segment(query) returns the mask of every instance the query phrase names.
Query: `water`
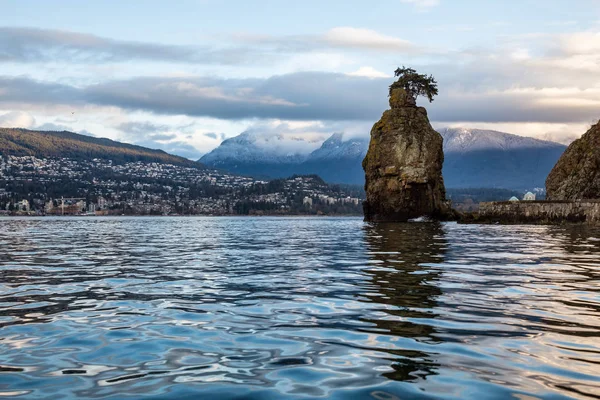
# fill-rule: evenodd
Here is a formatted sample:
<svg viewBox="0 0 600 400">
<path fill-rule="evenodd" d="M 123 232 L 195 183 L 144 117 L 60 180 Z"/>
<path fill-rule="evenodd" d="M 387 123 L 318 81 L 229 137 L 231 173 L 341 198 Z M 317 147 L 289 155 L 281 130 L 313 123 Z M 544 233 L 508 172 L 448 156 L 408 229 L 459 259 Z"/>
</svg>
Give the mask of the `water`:
<svg viewBox="0 0 600 400">
<path fill-rule="evenodd" d="M 0 395 L 15 398 L 55 399 L 74 398 L 243 398 L 272 399 L 291 398 L 376 399 L 449 398 L 464 399 L 599 398 L 600 390 L 600 229 L 576 227 L 442 225 L 427 223 L 370 225 L 353 218 L 31 218 L 0 220 Z"/>
</svg>

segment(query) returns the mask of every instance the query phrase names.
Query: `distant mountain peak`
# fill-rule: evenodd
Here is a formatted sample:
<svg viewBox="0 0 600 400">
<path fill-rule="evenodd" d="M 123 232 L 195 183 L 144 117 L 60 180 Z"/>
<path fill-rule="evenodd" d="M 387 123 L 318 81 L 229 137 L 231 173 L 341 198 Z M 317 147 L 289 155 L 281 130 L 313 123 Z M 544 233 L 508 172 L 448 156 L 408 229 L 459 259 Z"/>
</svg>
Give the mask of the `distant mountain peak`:
<svg viewBox="0 0 600 400">
<path fill-rule="evenodd" d="M 257 165 L 261 164 L 272 165 L 302 162 L 320 143 L 309 139 L 305 140 L 301 136 L 276 133 L 260 132 L 253 129 L 242 133 L 237 136 L 224 140 L 219 146 L 203 156 L 199 161 L 206 164 L 221 168 L 230 168 L 234 166 L 243 170 L 244 166 L 252 164 Z"/>
<path fill-rule="evenodd" d="M 343 133 L 334 133 L 326 140 L 325 141 L 321 147 L 321 148 L 341 145 L 343 141 Z"/>
<path fill-rule="evenodd" d="M 324 142 L 320 148 L 311 153 L 308 159 L 310 161 L 326 158 L 333 159 L 343 159 L 359 157 L 364 157 L 364 156 L 368 147 L 369 138 L 354 138 L 344 141 L 344 137 L 343 133 L 334 133 Z"/>
<path fill-rule="evenodd" d="M 461 188 L 486 187 L 513 189 L 530 189 L 544 185 L 545 178 L 566 147 L 557 143 L 490 130 L 459 128 L 447 128 L 438 130 L 444 139 L 444 151 L 445 155 L 444 170 L 444 178 L 447 187 Z"/>
<path fill-rule="evenodd" d="M 368 145 L 368 138 L 352 138 L 345 140 L 345 135 L 339 132 L 333 134 L 323 141 L 316 141 L 316 138 L 304 137 L 300 135 L 286 135 L 251 132 L 247 131 L 235 137 L 223 141 L 221 145 L 200 159 L 204 164 L 242 174 L 276 178 L 288 176 L 292 174 L 317 174 L 331 182 L 351 183 L 355 178 L 350 178 L 348 174 L 353 176 L 361 174 L 361 162 L 365 155 Z"/>
<path fill-rule="evenodd" d="M 453 152 L 478 151 L 481 150 L 505 150 L 528 148 L 547 148 L 564 147 L 563 145 L 549 141 L 491 130 L 473 129 L 458 127 L 456 128 L 445 128 L 437 130 L 444 139 L 444 151 L 448 153 Z"/>
</svg>

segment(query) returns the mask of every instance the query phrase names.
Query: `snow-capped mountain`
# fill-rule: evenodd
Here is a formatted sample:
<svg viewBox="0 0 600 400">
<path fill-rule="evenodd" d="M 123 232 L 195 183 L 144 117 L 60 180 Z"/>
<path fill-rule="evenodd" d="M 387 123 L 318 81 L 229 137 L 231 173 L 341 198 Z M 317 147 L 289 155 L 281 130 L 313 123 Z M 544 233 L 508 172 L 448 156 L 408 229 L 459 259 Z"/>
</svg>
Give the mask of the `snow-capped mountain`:
<svg viewBox="0 0 600 400">
<path fill-rule="evenodd" d="M 444 153 L 457 152 L 470 152 L 482 150 L 498 150 L 507 151 L 526 148 L 553 148 L 561 145 L 557 143 L 548 141 L 490 130 L 471 129 L 461 128 L 446 128 L 438 130 L 444 139 Z"/>
<path fill-rule="evenodd" d="M 268 178 L 288 177 L 296 173 L 297 166 L 306 160 L 311 152 L 320 146 L 323 139 L 314 141 L 295 136 L 286 136 L 278 134 L 264 134 L 251 131 L 247 131 L 235 137 L 223 141 L 220 146 L 205 155 L 198 161 L 206 165 L 225 170 L 233 173 Z"/>
<path fill-rule="evenodd" d="M 359 138 L 344 140 L 343 134 L 335 133 L 324 141 L 319 142 L 311 141 L 305 141 L 300 138 L 291 139 L 276 135 L 265 137 L 252 133 L 245 132 L 233 138 L 225 140 L 220 146 L 202 157 L 199 161 L 207 165 L 240 174 L 271 178 L 287 177 L 294 174 L 317 174 L 328 182 L 343 183 L 356 183 L 362 177 L 362 170 L 361 163 L 368 147 L 368 138 Z"/>
<path fill-rule="evenodd" d="M 368 138 L 355 138 L 345 141 L 343 139 L 343 133 L 335 133 L 324 142 L 321 147 L 310 153 L 308 159 L 312 161 L 327 159 L 336 159 L 364 157 L 368 148 L 369 141 Z"/>
<path fill-rule="evenodd" d="M 322 177 L 325 181 L 333 183 L 364 184 L 364 173 L 362 169 L 362 161 L 366 154 L 370 140 L 366 138 L 352 138 L 345 141 L 342 133 L 336 133 L 329 138 L 316 150 L 309 154 L 308 158 L 300 165 L 299 173 L 306 174 L 316 174 Z"/>
<path fill-rule="evenodd" d="M 514 189 L 527 189 L 543 187 L 547 175 L 567 147 L 561 144 L 490 130 L 447 128 L 439 130 L 444 139 L 445 162 L 443 171 L 446 187 L 454 188 L 492 187 Z M 199 159 L 202 163 L 236 173 L 270 178 L 285 177 L 295 174 L 319 174 L 325 181 L 336 183 L 364 184 L 364 174 L 361 164 L 368 148 L 369 138 L 346 138 L 340 133 L 335 133 L 323 142 L 314 141 L 306 142 L 300 138 L 288 139 L 274 135 L 266 137 L 244 133 L 225 141 L 218 148 Z"/>
<path fill-rule="evenodd" d="M 293 137 L 286 137 L 282 135 L 262 135 L 255 132 L 245 132 L 235 137 L 224 140 L 221 145 L 209 153 L 203 156 L 200 161 L 208 165 L 217 166 L 221 164 L 236 163 L 254 163 L 258 162 L 285 163 L 289 162 L 296 163 L 302 162 L 308 155 L 312 151 L 319 147 L 321 141 L 313 142 Z"/>
<path fill-rule="evenodd" d="M 529 189 L 545 186 L 545 179 L 564 151 L 567 147 L 557 143 L 495 131 L 474 129 L 456 128 L 448 128 L 439 130 L 444 139 L 444 149 L 445 159 L 443 173 L 446 187 L 453 188 L 492 187 L 514 189 Z"/>
</svg>

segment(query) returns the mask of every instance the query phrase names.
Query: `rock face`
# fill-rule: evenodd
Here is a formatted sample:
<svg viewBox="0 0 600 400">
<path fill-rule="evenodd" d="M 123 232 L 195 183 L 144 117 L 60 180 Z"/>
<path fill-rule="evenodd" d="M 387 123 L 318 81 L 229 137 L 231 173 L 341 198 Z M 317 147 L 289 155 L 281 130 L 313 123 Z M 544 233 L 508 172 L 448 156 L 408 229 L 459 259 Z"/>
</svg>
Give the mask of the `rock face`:
<svg viewBox="0 0 600 400">
<path fill-rule="evenodd" d="M 554 202 L 550 201 L 486 202 L 480 203 L 479 212 L 475 219 L 469 221 L 468 217 L 462 222 L 491 223 L 514 224 L 558 224 L 575 223 L 600 224 L 600 201 L 594 200 L 586 200 L 582 201 L 571 201 L 567 202 L 561 201 Z"/>
<path fill-rule="evenodd" d="M 442 176 L 442 168 L 444 159 L 443 150 L 443 140 L 440 134 L 431 127 L 425 108 L 416 106 L 415 99 L 402 89 L 394 89 L 390 97 L 390 110 L 385 111 L 382 117 L 372 128 L 369 148 L 363 163 L 366 179 L 365 187 L 366 193 L 366 200 L 364 204 L 365 221 L 379 221 L 400 222 L 423 216 L 442 217 L 448 210 L 445 197 L 445 189 Z"/>
<path fill-rule="evenodd" d="M 569 146 L 550 173 L 546 181 L 547 200 L 567 200 L 600 199 L 600 121 L 597 124 L 592 126 L 590 130 L 579 139 L 575 141 Z"/>
</svg>

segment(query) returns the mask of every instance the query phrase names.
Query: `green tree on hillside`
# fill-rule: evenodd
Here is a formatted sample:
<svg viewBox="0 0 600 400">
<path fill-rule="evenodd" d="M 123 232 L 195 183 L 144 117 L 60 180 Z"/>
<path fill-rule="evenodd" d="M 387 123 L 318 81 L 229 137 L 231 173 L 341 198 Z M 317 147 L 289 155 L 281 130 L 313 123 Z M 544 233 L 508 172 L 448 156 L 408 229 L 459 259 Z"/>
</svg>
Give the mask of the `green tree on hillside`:
<svg viewBox="0 0 600 400">
<path fill-rule="evenodd" d="M 393 90 L 397 88 L 401 88 L 412 95 L 413 99 L 416 99 L 419 95 L 426 96 L 431 103 L 434 96 L 438 95 L 437 82 L 432 75 L 418 74 L 415 69 L 404 67 L 395 69 L 395 75 L 399 79 L 389 87 L 389 95 L 391 96 Z"/>
</svg>

